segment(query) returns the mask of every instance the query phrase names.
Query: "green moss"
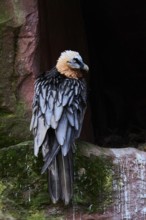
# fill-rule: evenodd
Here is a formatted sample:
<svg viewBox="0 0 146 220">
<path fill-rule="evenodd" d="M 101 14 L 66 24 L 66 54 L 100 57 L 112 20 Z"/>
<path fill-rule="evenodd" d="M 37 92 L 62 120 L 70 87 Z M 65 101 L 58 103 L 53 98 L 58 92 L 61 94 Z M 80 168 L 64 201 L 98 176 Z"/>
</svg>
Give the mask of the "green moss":
<svg viewBox="0 0 146 220">
<path fill-rule="evenodd" d="M 0 148 L 2 148 L 17 144 L 21 142 L 29 140 L 32 136 L 31 132 L 29 130 L 30 119 L 29 118 L 26 114 L 26 110 L 24 105 L 23 103 L 18 103 L 14 112 L 8 111 L 7 109 L 1 108 L 0 109 Z"/>
<path fill-rule="evenodd" d="M 25 142 L 12 147 L 4 148 L 0 150 L 0 180 L 1 178 L 0 187 L 0 204 L 1 210 L 5 213 L 7 209 L 9 213 L 16 219 L 20 219 L 20 216 L 24 216 L 25 220 L 33 211 L 36 215 L 35 211 L 42 208 L 44 205 L 48 205 L 50 201 L 48 196 L 47 183 L 46 175 L 40 175 L 40 170 L 42 166 L 42 160 L 41 155 L 37 158 L 33 156 L 33 150 L 32 145 L 33 145 L 32 141 L 28 142 Z"/>
<path fill-rule="evenodd" d="M 66 219 L 62 216 L 56 217 L 58 216 L 50 216 L 50 214 L 48 219 L 48 215 L 47 217 L 43 211 L 40 212 L 36 211 L 37 212 L 32 214 L 26 219 L 29 220 L 49 220 L 47 219 L 52 220 L 64 220 Z"/>
<path fill-rule="evenodd" d="M 10 214 L 2 213 L 0 210 L 0 220 L 15 220 L 17 219 L 13 218 Z"/>
<path fill-rule="evenodd" d="M 0 36 L 4 35 L 2 34 L 4 30 L 6 30 L 8 24 L 11 26 L 10 24 L 12 23 L 14 15 L 13 16 L 12 6 L 11 8 L 11 3 L 10 1 L 8 5 L 8 1 L 2 0 L 0 2 Z M 0 48 L 1 50 L 1 46 Z"/>
<path fill-rule="evenodd" d="M 22 7 L 22 3 L 19 1 L 10 1 L 8 4 L 8 1 L 2 0 L 0 2 L 0 25 L 8 22 L 11 21 L 15 22 L 15 27 L 16 25 L 18 26 L 22 25 L 22 24 L 24 21 L 25 14 Z"/>
<path fill-rule="evenodd" d="M 29 220 L 46 220 L 45 216 L 44 218 L 44 213 L 42 212 L 37 212 L 32 214 L 26 219 Z"/>
<path fill-rule="evenodd" d="M 68 211 L 69 206 L 65 209 L 62 203 L 53 206 L 49 197 L 47 178 L 46 174 L 41 175 L 41 168 L 43 164 L 43 160 L 40 152 L 39 156 L 36 158 L 33 154 L 33 141 L 28 141 L 16 145 L 0 149 L 0 210 L 2 211 L 2 215 L 7 216 L 11 216 L 10 220 L 11 219 L 17 220 L 21 219 L 28 220 L 43 220 L 47 219 L 52 220 L 64 220 L 63 214 L 64 216 Z M 85 208 L 86 211 L 93 212 L 95 211 L 102 212 L 104 208 L 108 207 L 112 201 L 111 197 L 112 187 L 112 163 L 108 160 L 102 157 L 98 157 L 92 156 L 90 158 L 86 157 L 78 150 L 74 156 L 75 160 L 75 172 L 74 187 L 73 206 L 78 205 L 81 207 Z M 80 150 L 80 145 L 76 147 Z M 59 207 L 61 211 L 57 211 Z M 5 111 L 2 113 L 5 115 Z"/>
<path fill-rule="evenodd" d="M 112 203 L 112 193 L 113 171 L 113 166 L 112 161 L 110 161 L 102 156 L 98 157 L 93 155 L 89 158 L 82 155 L 82 153 L 78 150 L 76 154 L 74 162 L 75 166 L 75 175 L 74 194 L 73 203 L 78 204 L 85 206 L 84 207 L 91 212 L 96 211 L 101 212 Z M 80 145 L 76 148 L 80 150 Z"/>
<path fill-rule="evenodd" d="M 0 25 L 5 23 L 11 20 L 12 18 L 6 9 L 5 10 L 2 4 L 0 4 L 1 8 L 0 6 Z"/>
</svg>

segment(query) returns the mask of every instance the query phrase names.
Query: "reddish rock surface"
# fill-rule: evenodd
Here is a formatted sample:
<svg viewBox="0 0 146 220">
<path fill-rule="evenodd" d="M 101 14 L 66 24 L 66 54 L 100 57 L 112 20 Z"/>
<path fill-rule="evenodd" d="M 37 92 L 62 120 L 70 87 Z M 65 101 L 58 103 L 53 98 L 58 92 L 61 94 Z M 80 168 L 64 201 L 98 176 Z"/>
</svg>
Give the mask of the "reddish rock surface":
<svg viewBox="0 0 146 220">
<path fill-rule="evenodd" d="M 23 1 L 2 0 L 0 3 L 0 25 L 1 29 L 0 34 L 0 51 L 1 49 L 0 58 L 0 75 L 2 80 L 0 84 L 1 91 L 0 92 L 1 97 L 0 100 L 0 104 L 3 108 L 7 108 L 10 110 L 14 110 L 19 96 L 24 100 L 29 108 L 31 104 L 33 91 L 31 88 L 30 84 L 33 83 L 33 78 L 39 70 L 38 66 L 39 64 L 38 59 L 38 16 L 37 1 L 34 0 L 30 1 L 29 0 Z M 29 90 L 29 95 L 27 94 Z"/>
<path fill-rule="evenodd" d="M 106 219 L 119 220 L 144 220 L 146 217 L 146 152 L 131 147 L 118 149 L 113 148 L 102 148 L 94 146 L 90 148 L 86 148 L 82 147 L 82 152 L 85 156 L 90 157 L 93 155 L 96 156 L 103 156 L 110 159 L 112 158 L 113 162 L 113 184 L 112 182 L 113 188 L 112 196 L 113 202 L 109 210 L 105 210 L 105 215 L 97 217 L 99 215 L 95 215 L 94 219 L 101 219 L 108 216 L 110 217 Z M 145 145 L 139 147 L 142 149 L 145 149 Z"/>
<path fill-rule="evenodd" d="M 33 85 L 35 76 L 38 75 L 39 68 L 38 43 L 39 39 L 38 32 L 38 16 L 37 1 L 35 0 L 16 1 L 8 0 L 2 0 L 0 4 L 0 12 L 5 12 L 1 18 L 1 24 L 0 43 L 1 50 L 0 59 L 0 74 L 1 80 L 0 89 L 0 107 L 5 108 L 7 107 L 9 110 L 13 110 L 19 98 L 25 102 L 29 110 L 31 108 L 33 92 Z M 113 170 L 113 193 L 112 195 L 113 199 L 112 208 L 105 210 L 104 215 L 94 214 L 90 214 L 90 215 L 78 212 L 74 213 L 70 210 L 67 214 L 66 219 L 99 220 L 97 219 L 120 220 L 144 220 L 146 217 L 146 153 L 142 151 L 133 148 L 111 149 L 105 149 L 95 146 L 84 149 L 83 145 L 83 154 L 88 157 L 92 155 L 97 156 L 103 155 L 107 158 L 111 159 L 112 157 L 114 167 Z"/>
<path fill-rule="evenodd" d="M 38 14 L 37 1 L 33 0 L 33 1 L 26 0 L 25 2 L 24 0 L 20 6 L 22 11 L 23 11 L 24 21 L 20 29 L 20 31 L 18 37 L 18 42 L 17 54 L 15 62 L 15 70 L 17 73 L 19 77 L 19 93 L 21 97 L 26 103 L 28 108 L 30 109 L 31 107 L 33 92 L 33 85 L 35 76 L 37 75 L 39 70 L 38 47 L 38 43 L 39 39 L 38 34 Z"/>
<path fill-rule="evenodd" d="M 74 203 L 72 207 L 65 210 L 60 210 L 56 207 L 48 207 L 47 211 L 47 216 L 54 214 L 58 215 L 64 213 L 64 218 L 59 219 L 68 220 L 146 220 L 146 152 L 142 151 L 145 147 L 144 145 L 140 147 L 142 150 L 136 149 L 131 147 L 118 149 L 110 148 L 103 148 L 90 144 L 86 142 L 80 142 L 81 152 L 84 156 L 89 158 L 89 161 L 96 157 L 100 157 L 103 158 L 103 164 L 108 158 L 110 168 L 112 168 L 113 177 L 112 180 L 112 187 L 111 196 L 112 198 L 110 206 L 105 207 L 104 211 L 100 212 L 94 212 L 90 213 L 84 209 L 83 205 L 81 207 Z M 112 166 L 111 164 L 110 160 L 112 162 Z M 94 187 L 96 188 L 96 184 Z"/>
</svg>

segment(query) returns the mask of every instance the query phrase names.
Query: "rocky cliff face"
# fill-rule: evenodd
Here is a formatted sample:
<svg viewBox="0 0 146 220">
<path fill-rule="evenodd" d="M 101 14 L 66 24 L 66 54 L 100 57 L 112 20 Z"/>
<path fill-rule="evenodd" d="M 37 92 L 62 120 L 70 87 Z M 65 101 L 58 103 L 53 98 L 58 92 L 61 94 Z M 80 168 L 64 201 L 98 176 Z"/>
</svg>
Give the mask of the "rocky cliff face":
<svg viewBox="0 0 146 220">
<path fill-rule="evenodd" d="M 125 220 L 129 219 L 134 220 L 132 219 L 144 220 L 146 216 L 146 202 L 145 198 L 146 192 L 146 154 L 143 150 L 145 149 L 145 145 L 141 146 L 140 150 L 131 147 L 118 149 L 119 148 L 103 148 L 86 143 L 80 143 L 81 153 L 85 156 L 93 160 L 97 157 L 98 158 L 102 158 L 103 163 L 100 170 L 99 163 L 97 167 L 97 172 L 104 173 L 107 178 L 104 179 L 104 183 L 106 187 L 102 188 L 102 195 L 109 195 L 104 198 L 104 203 L 102 207 L 105 207 L 103 216 L 101 216 L 101 219 L 107 216 L 109 217 L 106 219 L 117 220 Z M 98 181 L 102 181 L 102 180 L 101 175 Z M 95 184 L 95 189 L 99 185 Z M 106 171 L 105 173 L 104 168 Z M 108 164 L 108 166 L 105 165 Z"/>
<path fill-rule="evenodd" d="M 23 140 L 27 140 L 30 136 L 28 124 L 30 118 L 29 115 L 29 111 L 28 111 L 31 107 L 33 91 L 33 87 L 34 75 L 37 74 L 38 68 L 37 56 L 38 42 L 38 20 L 37 5 L 37 1 L 20 1 L 2 0 L 0 3 L 0 80 L 0 124 L 1 122 L 0 130 L 0 134 L 1 138 L 0 143 L 0 147 L 4 147 L 21 142 Z"/>
<path fill-rule="evenodd" d="M 47 175 L 41 176 L 40 171 L 42 164 L 42 159 L 40 155 L 37 159 L 33 155 L 33 144 L 31 135 L 29 131 L 29 127 L 34 78 L 38 74 L 39 68 L 38 42 L 39 38 L 38 33 L 38 12 L 36 0 L 15 1 L 11 0 L 1 0 L 0 3 L 0 162 L 0 219 L 24 219 L 29 220 L 38 219 L 44 220 L 51 216 L 51 220 L 72 219 L 77 219 L 87 220 L 92 219 L 125 220 L 132 219 L 144 220 L 146 216 L 146 159 L 145 146 L 142 146 L 140 151 L 131 147 L 118 149 L 112 148 L 102 148 L 86 142 L 77 142 L 77 151 L 75 155 L 75 179 L 73 203 L 65 209 L 60 203 L 58 206 L 53 206 L 50 202 L 47 190 Z"/>
<path fill-rule="evenodd" d="M 62 204 L 52 205 L 49 196 L 47 188 L 47 178 L 46 174 L 40 175 L 41 168 L 43 164 L 42 158 L 40 153 L 38 158 L 34 157 L 33 152 L 33 141 L 28 141 L 9 147 L 0 149 L 0 208 L 2 212 L 0 215 L 1 219 L 11 219 L 18 220 L 23 214 L 23 219 L 33 220 L 34 219 L 40 219 L 45 220 L 49 217 L 53 220 L 72 219 L 74 215 L 74 220 L 100 220 L 104 219 L 113 220 L 125 220 L 132 219 L 144 220 L 146 216 L 146 202 L 145 198 L 146 192 L 146 153 L 140 150 L 132 148 L 114 149 L 116 148 L 102 148 L 84 141 L 77 142 L 77 150 L 74 156 L 74 163 L 75 167 L 74 178 L 74 192 L 72 204 L 66 207 Z M 146 148 L 142 145 L 142 149 Z"/>
</svg>

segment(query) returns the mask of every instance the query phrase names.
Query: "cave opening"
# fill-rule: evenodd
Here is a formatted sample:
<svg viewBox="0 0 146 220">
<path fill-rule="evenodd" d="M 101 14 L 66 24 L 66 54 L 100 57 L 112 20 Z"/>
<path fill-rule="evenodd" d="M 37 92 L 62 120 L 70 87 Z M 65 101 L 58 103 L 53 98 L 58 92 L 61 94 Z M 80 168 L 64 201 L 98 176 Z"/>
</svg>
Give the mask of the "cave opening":
<svg viewBox="0 0 146 220">
<path fill-rule="evenodd" d="M 146 79 L 146 24 L 145 7 L 139 3 L 132 5 L 126 1 L 98 1 L 92 2 L 88 0 L 77 0 L 71 1 L 63 0 L 59 1 L 39 0 L 38 3 L 39 10 L 40 36 L 40 51 L 41 71 L 52 68 L 55 64 L 60 52 L 67 49 L 76 50 L 83 54 L 84 60 L 89 64 L 90 70 L 87 79 L 89 87 L 89 107 L 84 122 L 82 136 L 85 140 L 90 141 L 101 146 L 108 147 L 112 147 L 137 146 L 146 141 L 146 91 L 145 87 Z"/>
</svg>

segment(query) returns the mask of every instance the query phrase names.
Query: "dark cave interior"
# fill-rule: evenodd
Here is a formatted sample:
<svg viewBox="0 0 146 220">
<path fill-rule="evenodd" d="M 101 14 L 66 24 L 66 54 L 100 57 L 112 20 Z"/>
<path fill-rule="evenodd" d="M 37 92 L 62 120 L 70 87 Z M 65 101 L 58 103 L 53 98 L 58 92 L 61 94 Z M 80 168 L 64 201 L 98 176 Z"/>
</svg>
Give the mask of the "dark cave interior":
<svg viewBox="0 0 146 220">
<path fill-rule="evenodd" d="M 137 146 L 146 141 L 146 91 L 145 87 L 146 79 L 146 14 L 145 16 L 146 3 L 141 4 L 140 2 L 133 3 L 126 1 L 111 1 L 105 0 L 92 2 L 88 0 L 76 0 L 72 1 L 62 0 L 58 1 L 38 0 L 40 27 L 40 51 L 41 71 L 52 68 L 55 64 L 58 57 L 63 50 L 69 49 L 79 51 L 90 68 L 89 74 L 87 78 L 89 90 L 88 95 L 89 102 L 87 112 L 84 123 L 81 136 L 84 140 L 89 141 L 104 147 L 112 147 Z"/>
</svg>

